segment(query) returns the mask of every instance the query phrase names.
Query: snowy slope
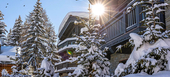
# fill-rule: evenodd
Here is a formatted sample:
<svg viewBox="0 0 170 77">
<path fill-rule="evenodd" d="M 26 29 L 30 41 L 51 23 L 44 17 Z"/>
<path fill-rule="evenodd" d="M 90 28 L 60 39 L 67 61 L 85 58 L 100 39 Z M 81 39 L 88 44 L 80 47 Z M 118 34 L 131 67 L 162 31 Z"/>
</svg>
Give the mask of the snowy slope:
<svg viewBox="0 0 170 77">
<path fill-rule="evenodd" d="M 144 55 L 150 52 L 149 50 L 157 47 L 161 47 L 170 48 L 170 39 L 163 39 L 165 40 L 159 39 L 155 44 L 151 45 L 149 43 L 145 43 L 145 44 L 141 46 L 142 47 L 137 50 L 135 49 L 137 48 L 134 48 L 134 49 L 131 54 L 129 58 L 126 63 L 126 65 L 133 64 Z M 131 38 L 133 38 L 135 43 L 135 47 L 136 47 L 138 47 L 141 41 L 140 42 L 138 37 L 140 37 L 141 36 L 136 37 L 138 36 L 132 36 L 132 34 L 136 34 L 134 33 L 129 34 L 131 35 Z"/>
<path fill-rule="evenodd" d="M 143 56 L 151 52 L 153 49 L 158 48 L 159 48 L 160 51 L 161 49 L 161 47 L 166 48 L 170 48 L 170 39 L 162 39 L 156 40 L 158 41 L 153 44 L 145 43 L 141 44 L 143 45 L 138 49 L 137 48 L 141 43 L 143 39 L 142 40 L 141 36 L 135 33 L 131 33 L 130 35 L 131 39 L 135 40 L 134 41 L 134 44 L 135 46 L 129 58 L 126 63 L 127 64 L 124 64 L 120 63 L 117 67 L 115 71 L 116 76 L 118 73 L 125 71 L 123 70 L 129 66 L 127 65 L 130 65 L 131 63 L 132 67 L 134 67 L 136 62 L 139 60 L 144 58 Z M 169 70 L 170 70 L 170 53 L 168 50 L 168 55 L 166 55 L 166 58 L 168 61 L 166 69 Z M 141 74 L 142 73 L 138 74 L 133 74 L 133 76 L 129 75 L 127 76 L 129 77 L 133 77 L 134 75 L 134 77 L 138 76 L 142 76 L 142 77 L 146 74 Z M 153 59 L 149 58 L 147 59 L 153 63 L 155 63 L 158 62 Z M 159 74 L 159 73 L 158 71 L 158 75 L 161 75 L 163 74 Z M 160 73 L 164 73 L 165 72 L 160 72 Z M 155 73 L 156 75 L 157 77 L 157 73 Z M 151 76 L 146 76 L 149 77 Z M 163 76 L 166 77 L 168 76 Z M 155 77 L 154 75 L 153 77 Z"/>
<path fill-rule="evenodd" d="M 8 58 L 7 57 L 7 56 L 14 57 L 15 57 L 16 48 L 18 47 L 6 46 L 2 46 L 1 49 L 2 53 L 0 55 L 0 61 L 12 61 Z"/>
</svg>

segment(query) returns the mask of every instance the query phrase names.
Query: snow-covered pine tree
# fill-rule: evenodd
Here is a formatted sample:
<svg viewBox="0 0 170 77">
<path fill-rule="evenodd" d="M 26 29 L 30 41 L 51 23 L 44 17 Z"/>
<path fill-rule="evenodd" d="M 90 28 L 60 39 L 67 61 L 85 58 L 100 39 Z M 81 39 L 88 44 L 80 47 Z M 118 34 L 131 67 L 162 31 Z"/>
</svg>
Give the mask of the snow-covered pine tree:
<svg viewBox="0 0 170 77">
<path fill-rule="evenodd" d="M 72 76 L 79 77 L 85 77 L 83 76 L 92 77 L 105 77 L 109 76 L 110 77 L 110 74 L 109 69 L 110 63 L 106 57 L 105 58 L 106 52 L 108 48 L 105 48 L 103 51 L 101 48 L 102 44 L 106 43 L 105 42 L 104 38 L 106 34 L 101 35 L 100 33 L 99 35 L 99 29 L 102 27 L 98 24 L 99 25 L 94 25 L 95 23 L 95 19 L 91 18 L 91 13 L 88 24 L 85 20 L 81 19 L 80 19 L 81 21 L 77 23 L 74 24 L 76 24 L 84 26 L 81 31 L 84 37 L 76 36 L 78 38 L 77 42 L 79 45 L 77 49 L 76 50 L 77 53 L 81 53 L 81 55 L 77 57 L 77 61 L 78 65 L 74 72 L 73 71 Z"/>
<path fill-rule="evenodd" d="M 21 55 L 26 62 L 28 62 L 28 64 L 33 66 L 35 72 L 35 70 L 38 70 L 36 69 L 40 67 L 40 64 L 47 50 L 46 48 L 50 47 L 48 45 L 47 34 L 46 34 L 47 32 L 44 27 L 45 27 L 44 25 L 45 21 L 42 17 L 43 9 L 41 6 L 40 0 L 37 0 L 36 4 L 35 4 L 33 12 L 30 15 L 30 17 L 28 21 L 30 22 L 28 22 L 29 26 L 28 29 L 26 33 L 22 38 L 26 39 L 21 42 L 22 46 L 21 44 L 22 51 L 21 49 Z"/>
<path fill-rule="evenodd" d="M 20 45 L 24 45 L 23 44 L 23 42 L 27 40 L 27 37 L 25 35 L 29 34 L 27 33 L 29 28 L 30 23 L 29 25 L 28 20 L 29 19 L 26 19 L 22 27 L 21 31 L 21 35 L 20 38 L 21 36 L 20 41 Z M 22 47 L 23 46 L 21 46 L 21 47 Z M 21 53 L 21 55 L 22 55 L 22 54 Z"/>
<path fill-rule="evenodd" d="M 0 41 L 2 41 L 6 39 L 6 35 L 5 35 L 7 31 L 5 28 L 7 25 L 3 22 L 1 20 L 5 19 L 2 17 L 4 16 L 0 10 L 0 38 L 3 39 Z"/>
<path fill-rule="evenodd" d="M 22 27 L 21 32 L 21 42 L 22 42 L 26 39 L 22 38 L 26 35 L 26 33 L 29 27 L 28 20 L 26 19 Z"/>
<path fill-rule="evenodd" d="M 21 30 L 21 35 L 20 42 L 22 45 L 22 42 L 27 40 L 27 38 L 25 36 L 25 34 L 26 36 L 29 28 L 29 24 L 30 25 L 28 21 L 28 18 L 27 18 L 24 23 Z"/>
<path fill-rule="evenodd" d="M 25 32 L 28 32 L 29 24 L 28 26 L 27 19 L 26 20 L 21 28 L 20 42 L 20 46 L 21 44 L 20 48 L 21 47 L 20 52 L 21 53 L 16 56 L 17 60 L 15 61 L 19 61 L 21 65 L 20 66 L 20 70 L 19 70 L 22 75 L 27 75 L 28 73 L 28 67 L 27 69 L 28 65 L 27 63 L 29 58 L 30 57 L 26 57 L 29 55 L 25 54 L 22 54 L 25 52 L 21 50 L 23 47 L 24 49 L 23 42 L 24 42 L 28 39 L 24 36 L 28 34 Z M 9 39 L 9 46 L 11 43 L 11 41 L 10 43 L 11 39 Z M 9 38 L 11 38 L 10 33 L 8 34 L 9 36 Z M 17 50 L 17 52 L 18 52 L 18 51 Z"/>
<path fill-rule="evenodd" d="M 164 8 L 169 4 L 162 2 L 159 1 L 161 0 L 136 0 L 136 1 L 131 8 L 130 6 L 127 10 L 130 11 L 130 9 L 136 7 L 134 6 L 139 5 L 144 8 L 141 13 L 145 13 L 145 17 L 147 17 L 140 22 L 143 23 L 144 26 L 147 26 L 146 30 L 142 31 L 145 32 L 141 35 L 139 35 L 135 33 L 131 33 L 130 35 L 131 39 L 129 40 L 132 46 L 133 44 L 134 46 L 134 48 L 129 58 L 126 63 L 127 64 L 122 64 L 122 63 L 118 65 L 115 71 L 115 75 L 120 76 L 118 77 L 124 76 L 130 74 L 139 73 L 144 72 L 151 75 L 160 71 L 166 70 L 170 70 L 170 61 L 168 53 L 169 55 L 170 53 L 170 48 L 169 44 L 170 44 L 169 40 L 170 36 L 170 31 L 164 31 L 162 25 L 166 25 L 162 22 L 160 22 L 160 17 L 159 19 L 160 13 L 161 13 L 165 11 Z"/>
<path fill-rule="evenodd" d="M 45 21 L 44 26 L 45 24 L 45 29 L 47 32 L 48 46 L 49 44 L 48 53 L 47 52 L 48 56 L 52 54 L 50 53 L 53 53 L 53 51 L 56 51 L 56 45 L 55 44 L 57 37 L 55 33 L 54 28 L 48 18 L 46 14 L 46 12 L 44 9 L 43 12 L 42 16 Z"/>
<path fill-rule="evenodd" d="M 58 58 L 58 57 L 59 56 L 55 54 L 54 51 L 56 51 L 57 48 L 56 47 L 55 43 L 57 38 L 56 34 L 54 30 L 54 28 L 49 19 L 48 18 L 48 17 L 45 10 L 42 8 L 42 17 L 44 21 L 43 26 L 44 24 L 44 28 L 47 33 L 46 34 L 46 38 L 48 42 L 48 46 L 50 46 L 46 49 L 49 51 L 44 54 L 47 54 L 43 56 L 51 56 L 50 58 L 52 59 L 49 59 L 53 62 L 56 62 L 53 60 L 59 60 L 57 59 L 51 58 L 55 56 L 58 56 L 56 58 Z M 27 15 L 27 25 L 31 25 L 28 23 L 31 23 L 31 18 L 33 14 L 32 11 L 28 17 Z M 27 30 L 23 30 L 24 32 Z"/>
<path fill-rule="evenodd" d="M 13 60 L 15 62 L 15 66 L 14 67 L 16 68 L 11 68 L 12 70 L 15 69 L 16 70 L 18 74 L 23 75 L 28 75 L 28 71 L 26 70 L 25 70 L 27 63 L 27 61 L 26 63 L 20 55 L 21 48 L 20 47 L 16 47 L 16 50 L 15 57 L 6 56 L 9 58 L 11 59 L 9 60 Z"/>
<path fill-rule="evenodd" d="M 9 75 L 8 71 L 6 69 L 2 69 L 1 73 L 2 77 L 5 77 Z"/>
<path fill-rule="evenodd" d="M 12 30 L 10 29 L 8 34 L 7 37 L 7 45 L 10 45 L 11 40 L 11 36 Z"/>
<path fill-rule="evenodd" d="M 48 33 L 47 35 L 49 48 L 46 49 L 48 49 L 48 53 L 47 51 L 46 56 L 48 56 L 50 59 L 52 63 L 55 59 L 53 58 L 56 54 L 53 52 L 57 50 L 55 43 L 57 38 L 56 34 L 55 33 L 54 28 L 53 28 L 51 23 L 48 23 L 45 29 Z"/>
<path fill-rule="evenodd" d="M 18 71 L 16 66 L 12 66 L 11 69 L 12 69 L 12 73 L 10 77 L 21 77 L 23 75 L 19 74 L 19 71 Z"/>
<path fill-rule="evenodd" d="M 23 20 L 22 22 L 20 15 L 19 18 L 15 20 L 15 23 L 13 27 L 11 35 L 10 34 L 11 40 L 9 45 L 16 46 L 20 46 L 21 34 L 21 30 L 23 25 L 22 24 Z"/>
<path fill-rule="evenodd" d="M 53 65 L 56 61 L 57 63 L 60 56 L 54 53 L 55 50 L 56 52 L 56 48 L 57 49 L 55 44 L 56 40 L 56 36 L 55 33 L 54 28 L 53 28 L 51 23 L 47 23 L 45 29 L 48 33 L 47 35 L 48 45 L 49 47 L 46 48 L 47 50 L 45 54 L 43 55 L 45 56 L 41 63 L 41 67 L 37 70 L 39 71 L 38 75 L 42 77 L 53 77 L 55 69 L 54 70 L 54 65 Z"/>
<path fill-rule="evenodd" d="M 53 77 L 55 69 L 54 70 L 54 66 L 50 60 L 50 58 L 46 57 L 45 56 L 41 64 L 41 68 L 39 68 L 40 72 L 39 72 L 41 76 L 42 77 Z"/>
<path fill-rule="evenodd" d="M 9 58 L 11 59 L 9 60 L 13 60 L 15 63 L 16 64 L 11 67 L 12 70 L 11 77 L 20 76 L 22 76 L 19 71 L 22 69 L 23 69 L 23 62 L 24 62 L 22 58 L 19 54 L 20 48 L 16 48 L 16 50 L 15 57 L 6 56 Z M 4 76 L 6 77 L 8 75 Z"/>
</svg>

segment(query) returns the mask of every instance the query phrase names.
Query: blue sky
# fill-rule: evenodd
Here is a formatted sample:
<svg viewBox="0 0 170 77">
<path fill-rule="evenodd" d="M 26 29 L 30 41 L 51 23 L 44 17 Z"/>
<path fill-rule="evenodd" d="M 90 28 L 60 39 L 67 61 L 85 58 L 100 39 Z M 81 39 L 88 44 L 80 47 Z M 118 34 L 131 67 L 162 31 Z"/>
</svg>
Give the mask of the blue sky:
<svg viewBox="0 0 170 77">
<path fill-rule="evenodd" d="M 88 0 L 77 0 L 79 1 L 73 0 L 40 0 L 41 4 L 42 2 L 42 7 L 45 9 L 50 20 L 53 25 L 54 27 L 55 25 L 55 31 L 58 35 L 58 29 L 63 19 L 68 12 L 75 11 L 83 11 L 88 12 L 88 4 L 89 4 Z M 20 15 L 22 20 L 25 21 L 26 15 L 29 15 L 29 12 L 33 11 L 34 7 L 35 4 L 37 0 L 0 0 L 0 11 L 4 14 L 4 18 L 3 23 L 4 21 L 7 26 L 6 29 L 9 31 L 10 28 L 13 28 L 15 21 L 19 16 Z M 24 6 L 25 4 L 25 8 Z"/>
</svg>

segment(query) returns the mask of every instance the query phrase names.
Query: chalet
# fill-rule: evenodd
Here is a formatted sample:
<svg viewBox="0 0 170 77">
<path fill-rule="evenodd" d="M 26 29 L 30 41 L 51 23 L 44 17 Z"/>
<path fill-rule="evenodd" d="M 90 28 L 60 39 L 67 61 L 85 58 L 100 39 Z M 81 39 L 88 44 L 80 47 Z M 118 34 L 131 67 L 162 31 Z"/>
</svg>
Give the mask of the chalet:
<svg viewBox="0 0 170 77">
<path fill-rule="evenodd" d="M 83 26 L 77 25 L 74 24 L 75 21 L 79 22 L 80 21 L 76 18 L 78 17 L 82 19 L 87 20 L 89 16 L 88 13 L 89 12 L 69 12 L 65 17 L 62 22 L 59 28 L 59 32 L 57 33 L 59 33 L 58 38 L 59 36 L 59 43 L 57 44 L 58 50 L 59 51 L 54 52 L 61 56 L 61 61 L 56 63 L 55 62 L 56 71 L 54 72 L 59 73 L 59 75 L 63 77 L 64 76 L 68 76 L 68 73 L 70 73 L 74 71 L 77 66 L 75 61 L 75 57 L 76 57 L 79 55 L 74 52 L 74 48 L 77 47 L 77 44 L 75 43 L 77 38 L 72 36 L 74 35 L 72 34 L 80 35 L 80 31 Z M 70 54 L 69 56 L 68 51 L 72 52 L 71 56 Z"/>
<path fill-rule="evenodd" d="M 4 69 L 6 69 L 10 75 L 12 71 L 11 68 L 14 64 L 15 66 L 15 62 L 9 59 L 7 56 L 9 56 L 13 58 L 15 57 L 16 49 L 19 47 L 5 46 L 1 46 L 0 60 L 0 72 Z M 0 75 L 1 77 L 1 72 Z"/>
<path fill-rule="evenodd" d="M 145 29 L 145 27 L 141 26 L 140 21 L 145 18 L 145 14 L 140 14 L 141 10 L 145 8 L 140 7 L 140 5 L 134 7 L 131 12 L 127 12 L 126 9 L 133 4 L 136 0 L 89 0 L 89 2 L 93 5 L 95 5 L 97 3 L 102 3 L 105 7 L 106 10 L 104 14 L 100 16 L 100 23 L 104 28 L 103 27 L 100 31 L 101 34 L 106 33 L 107 33 L 107 37 L 105 37 L 106 43 L 103 47 L 109 47 L 108 55 L 107 56 L 110 60 L 111 64 L 110 69 L 110 71 L 112 74 L 119 63 L 120 62 L 125 63 L 129 56 L 132 50 L 132 48 L 124 48 L 122 49 L 122 53 L 117 52 L 115 55 L 116 48 L 118 45 L 122 45 L 129 41 L 129 33 L 135 32 L 136 33 Z M 165 22 L 165 18 L 163 14 L 160 14 L 159 16 L 161 21 L 164 22 Z M 165 0 L 159 0 L 162 2 Z M 166 27 L 165 25 L 164 28 Z"/>
</svg>

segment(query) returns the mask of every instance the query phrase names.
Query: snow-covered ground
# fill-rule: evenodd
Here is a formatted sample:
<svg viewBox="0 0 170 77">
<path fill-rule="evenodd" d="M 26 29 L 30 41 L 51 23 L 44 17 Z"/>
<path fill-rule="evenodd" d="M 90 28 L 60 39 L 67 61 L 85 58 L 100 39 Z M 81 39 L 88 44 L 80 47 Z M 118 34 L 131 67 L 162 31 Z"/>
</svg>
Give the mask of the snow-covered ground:
<svg viewBox="0 0 170 77">
<path fill-rule="evenodd" d="M 152 75 L 147 75 L 149 74 L 142 72 L 143 73 L 134 74 L 130 74 L 123 77 L 170 77 L 170 71 L 161 71 L 157 73 Z"/>
<path fill-rule="evenodd" d="M 143 43 L 143 45 L 142 43 L 142 39 L 143 40 L 140 35 L 139 35 L 135 33 L 131 33 L 130 35 L 131 39 L 135 40 L 134 41 L 134 44 L 135 46 L 129 58 L 126 63 L 127 64 L 120 63 L 117 67 L 115 71 L 116 76 L 117 75 L 126 70 L 123 69 L 127 68 L 131 63 L 132 67 L 135 67 L 137 61 L 138 61 L 145 58 L 144 55 L 145 55 L 153 51 L 153 49 L 158 48 L 159 51 L 161 51 L 161 48 L 170 48 L 170 39 L 162 39 L 156 40 L 158 41 L 153 44 L 145 43 Z M 168 61 L 167 66 L 166 64 L 166 69 L 169 70 L 170 70 L 170 51 L 168 51 L 166 56 L 165 56 Z M 146 58 L 146 60 L 151 61 L 152 64 L 150 65 L 154 65 L 154 63 L 158 62 L 154 59 L 150 58 Z M 148 74 L 141 73 L 139 74 L 133 74 L 133 76 L 143 76 Z M 158 71 L 158 75 L 163 75 L 160 73 L 164 73 L 165 72 L 161 72 L 159 73 Z M 159 68 L 157 69 L 152 69 L 155 71 L 159 69 L 161 68 Z M 141 44 L 142 46 L 141 47 L 137 49 L 137 46 L 138 48 Z M 157 72 L 153 73 L 157 76 Z M 146 66 L 149 66 L 149 64 L 146 64 Z M 132 77 L 130 76 L 132 75 L 128 76 L 128 77 Z M 170 77 L 170 75 L 169 73 L 169 77 Z M 170 71 L 168 72 L 170 73 Z M 148 77 L 150 77 L 149 75 Z"/>
</svg>

